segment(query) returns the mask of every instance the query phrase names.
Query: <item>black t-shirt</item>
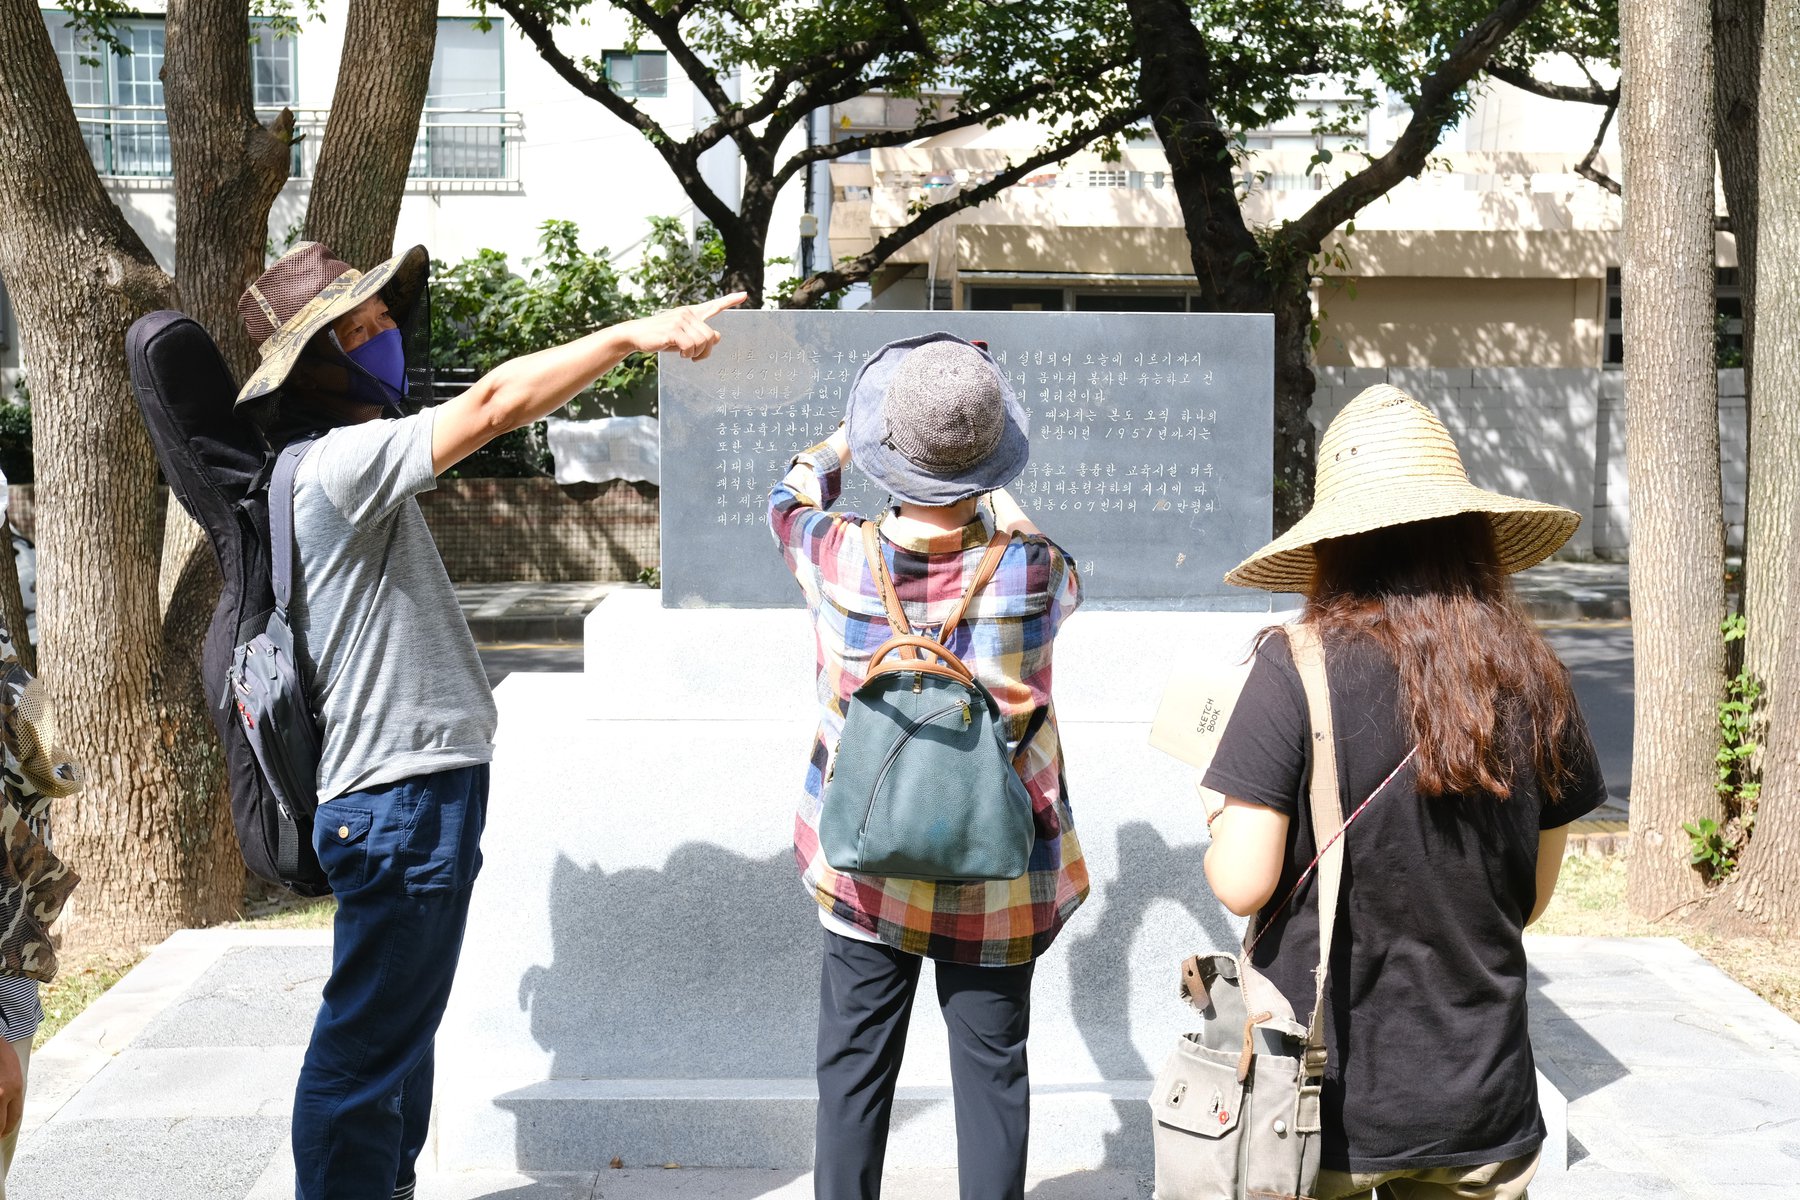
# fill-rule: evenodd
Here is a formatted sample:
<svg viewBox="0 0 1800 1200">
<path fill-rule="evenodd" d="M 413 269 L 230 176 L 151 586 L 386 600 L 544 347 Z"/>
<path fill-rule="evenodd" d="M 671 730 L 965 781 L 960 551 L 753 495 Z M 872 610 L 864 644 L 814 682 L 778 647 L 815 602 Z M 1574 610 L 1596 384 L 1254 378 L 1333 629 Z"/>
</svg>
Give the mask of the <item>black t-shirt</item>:
<svg viewBox="0 0 1800 1200">
<path fill-rule="evenodd" d="M 1500 1161 L 1530 1152 L 1544 1139 L 1528 1032 L 1522 928 L 1534 904 L 1538 833 L 1574 821 L 1604 801 L 1605 789 L 1585 723 L 1577 714 L 1564 752 L 1572 773 L 1554 807 L 1539 788 L 1530 747 L 1519 730 L 1506 731 L 1514 782 L 1510 797 L 1420 797 L 1411 767 L 1400 773 L 1346 832 L 1339 914 L 1329 977 L 1322 1163 L 1338 1170 L 1424 1169 Z M 1307 790 L 1310 725 L 1304 691 L 1285 636 L 1265 639 L 1204 782 L 1211 789 L 1290 816 L 1282 879 L 1256 927 L 1272 921 L 1252 960 L 1282 991 L 1302 1025 L 1310 1019 L 1318 954 L 1317 873 L 1282 912 L 1273 911 L 1316 855 Z M 1347 816 L 1385 779 L 1412 746 L 1395 666 L 1372 641 L 1328 645 L 1326 654 L 1343 811 Z"/>
</svg>

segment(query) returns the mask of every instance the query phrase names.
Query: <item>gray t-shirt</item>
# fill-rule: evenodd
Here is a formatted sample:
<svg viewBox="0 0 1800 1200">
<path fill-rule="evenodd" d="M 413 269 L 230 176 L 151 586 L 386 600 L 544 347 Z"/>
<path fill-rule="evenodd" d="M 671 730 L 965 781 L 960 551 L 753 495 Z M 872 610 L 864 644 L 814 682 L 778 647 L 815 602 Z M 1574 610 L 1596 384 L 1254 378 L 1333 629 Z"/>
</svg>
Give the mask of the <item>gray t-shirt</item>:
<svg viewBox="0 0 1800 1200">
<path fill-rule="evenodd" d="M 318 788 L 321 802 L 400 779 L 491 761 L 497 716 L 492 694 L 455 592 L 414 496 L 435 487 L 432 453 L 433 413 L 429 409 L 413 416 L 334 429 L 317 440 L 300 465 L 295 482 L 295 529 L 299 568 L 291 614 L 323 736 Z"/>
</svg>

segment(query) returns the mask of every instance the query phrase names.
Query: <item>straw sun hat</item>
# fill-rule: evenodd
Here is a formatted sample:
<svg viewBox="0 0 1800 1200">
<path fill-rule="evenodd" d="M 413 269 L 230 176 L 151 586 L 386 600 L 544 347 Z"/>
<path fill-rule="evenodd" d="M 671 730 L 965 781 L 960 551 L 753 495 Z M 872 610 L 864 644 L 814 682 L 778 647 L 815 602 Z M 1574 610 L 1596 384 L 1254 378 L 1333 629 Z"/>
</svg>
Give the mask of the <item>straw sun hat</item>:
<svg viewBox="0 0 1800 1200">
<path fill-rule="evenodd" d="M 1358 394 L 1330 424 L 1319 446 L 1314 507 L 1297 524 L 1225 575 L 1228 583 L 1274 591 L 1306 592 L 1316 567 L 1312 547 L 1318 542 L 1397 525 L 1471 513 L 1486 513 L 1492 526 L 1501 570 L 1511 574 L 1539 563 L 1560 548 L 1579 527 L 1580 515 L 1564 507 L 1501 495 L 1472 486 L 1453 440 L 1439 419 L 1407 393 L 1388 385 L 1375 385 Z"/>
<path fill-rule="evenodd" d="M 276 391 L 284 383 L 311 338 L 376 294 L 384 295 L 396 322 L 403 323 L 424 290 L 430 263 L 424 246 L 415 246 L 363 273 L 337 259 L 319 242 L 302 242 L 270 266 L 239 298 L 239 314 L 262 360 L 237 397 L 237 406 Z"/>
</svg>

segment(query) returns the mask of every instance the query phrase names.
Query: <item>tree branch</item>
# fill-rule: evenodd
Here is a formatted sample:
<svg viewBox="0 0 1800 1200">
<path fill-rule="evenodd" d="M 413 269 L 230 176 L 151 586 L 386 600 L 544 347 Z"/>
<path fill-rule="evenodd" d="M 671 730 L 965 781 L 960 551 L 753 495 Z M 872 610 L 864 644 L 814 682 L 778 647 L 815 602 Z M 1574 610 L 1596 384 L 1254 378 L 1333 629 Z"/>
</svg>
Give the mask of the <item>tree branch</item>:
<svg viewBox="0 0 1800 1200">
<path fill-rule="evenodd" d="M 897 130 L 882 131 L 807 148 L 797 152 L 780 168 L 775 177 L 776 187 L 783 186 L 796 173 L 811 163 L 838 158 L 865 150 L 896 146 L 984 123 L 1016 111 L 1019 105 L 1057 89 L 1063 81 L 1044 80 L 999 98 L 981 109 Z"/>
<path fill-rule="evenodd" d="M 978 206 L 1041 168 L 1063 158 L 1104 137 L 1120 133 L 1147 114 L 1141 102 L 1110 117 L 1091 128 L 1072 135 L 1016 165 L 1011 166 L 980 185 L 960 191 L 955 197 L 929 206 L 899 228 L 878 239 L 870 249 L 854 259 L 808 277 L 782 305 L 787 308 L 806 308 L 827 292 L 865 280 L 893 254 L 955 213 Z"/>
<path fill-rule="evenodd" d="M 674 143 L 660 125 L 637 106 L 627 101 L 604 79 L 596 79 L 566 54 L 557 44 L 551 27 L 520 0 L 495 0 L 497 6 L 509 15 L 534 45 L 543 59 L 567 82 L 643 134 L 658 148 Z"/>
<path fill-rule="evenodd" d="M 807 112 L 841 102 L 835 91 L 822 96 L 820 92 L 848 88 L 846 97 L 863 94 L 897 78 L 889 74 L 863 81 L 860 73 L 879 53 L 882 48 L 866 41 L 783 67 L 772 76 L 762 95 L 753 104 L 731 108 L 690 140 L 697 154 L 729 136 L 735 139 L 739 132 L 767 119 L 772 121 L 770 134 L 777 145 L 796 121 Z M 840 58 L 844 59 L 827 78 L 832 82 L 822 83 L 816 80 L 802 88 L 791 104 L 787 104 L 787 91 L 810 71 L 823 71 Z M 789 120 L 776 119 L 785 108 L 793 113 Z"/>
<path fill-rule="evenodd" d="M 1568 85 L 1539 80 L 1528 71 L 1515 66 L 1495 63 L 1486 67 L 1486 73 L 1491 77 L 1519 89 L 1551 100 L 1609 106 L 1616 106 L 1619 99 L 1619 87 L 1604 88 L 1590 78 L 1588 85 Z"/>
<path fill-rule="evenodd" d="M 699 210 L 715 227 L 724 230 L 735 225 L 737 213 L 705 183 L 698 170 L 694 140 L 679 142 L 670 137 L 660 124 L 634 104 L 626 100 L 604 79 L 596 79 L 558 47 L 551 27 L 519 0 L 495 0 L 498 7 L 511 16 L 548 64 L 573 87 L 640 132 L 663 157 Z"/>
<path fill-rule="evenodd" d="M 1302 254 L 1316 253 L 1326 236 L 1405 179 L 1419 174 L 1456 111 L 1455 96 L 1487 65 L 1502 42 L 1541 6 L 1545 0 L 1502 0 L 1462 38 L 1422 84 L 1408 124 L 1389 151 L 1338 185 L 1298 218 L 1281 228 L 1275 236 Z"/>
<path fill-rule="evenodd" d="M 1617 110 L 1617 99 L 1606 108 L 1591 147 L 1575 167 L 1576 173 L 1593 182 L 1615 195 L 1622 195 L 1621 184 L 1594 165 L 1604 139 Z"/>
<path fill-rule="evenodd" d="M 645 0 L 613 0 L 614 6 L 628 14 L 657 36 L 663 47 L 676 62 L 720 118 L 725 118 L 736 106 L 719 81 L 717 72 L 700 58 L 688 44 L 679 27 L 681 17 L 686 15 L 688 8 L 671 9 L 666 15 Z M 733 129 L 728 131 L 734 136 L 740 131 Z"/>
</svg>

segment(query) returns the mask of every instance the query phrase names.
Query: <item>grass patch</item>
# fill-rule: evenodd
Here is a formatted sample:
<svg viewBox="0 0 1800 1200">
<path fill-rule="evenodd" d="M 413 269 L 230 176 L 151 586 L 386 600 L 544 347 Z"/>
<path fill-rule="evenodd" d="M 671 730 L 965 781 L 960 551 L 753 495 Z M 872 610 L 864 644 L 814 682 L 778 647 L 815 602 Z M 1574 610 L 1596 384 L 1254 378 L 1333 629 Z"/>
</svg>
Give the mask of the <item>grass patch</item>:
<svg viewBox="0 0 1800 1200">
<path fill-rule="evenodd" d="M 91 953 L 84 955 L 65 956 L 59 967 L 56 979 L 41 988 L 41 1001 L 44 1012 L 44 1019 L 34 1040 L 34 1048 L 42 1046 L 129 971 L 140 960 L 141 955 L 111 955 Z"/>
<path fill-rule="evenodd" d="M 331 897 L 310 900 L 289 896 L 289 902 L 252 914 L 247 913 L 244 918 L 229 924 L 228 928 L 278 930 L 305 929 L 328 929 L 332 928 L 336 907 L 335 899 Z"/>
<path fill-rule="evenodd" d="M 1800 1020 L 1800 938 L 1722 937 L 1689 928 L 1673 920 L 1654 922 L 1632 915 L 1625 904 L 1626 869 L 1623 857 L 1612 855 L 1570 856 L 1564 863 L 1556 894 L 1541 920 L 1529 929 L 1534 934 L 1601 937 L 1654 936 L 1678 938 L 1741 983 L 1790 1016 Z"/>
</svg>

